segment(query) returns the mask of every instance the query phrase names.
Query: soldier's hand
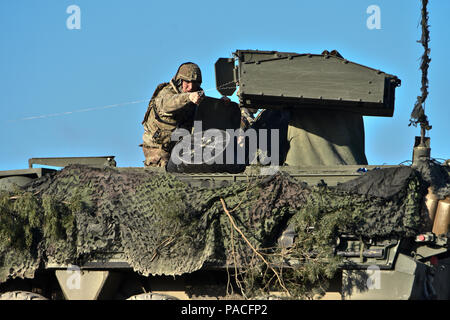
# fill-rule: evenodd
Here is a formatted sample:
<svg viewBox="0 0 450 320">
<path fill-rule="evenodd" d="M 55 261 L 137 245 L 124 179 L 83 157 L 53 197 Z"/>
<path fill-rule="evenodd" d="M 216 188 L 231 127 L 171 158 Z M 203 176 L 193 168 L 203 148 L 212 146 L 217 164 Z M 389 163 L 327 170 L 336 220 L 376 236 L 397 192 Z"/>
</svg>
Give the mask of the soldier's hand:
<svg viewBox="0 0 450 320">
<path fill-rule="evenodd" d="M 201 101 L 202 100 L 204 95 L 203 91 L 197 91 L 189 94 L 189 100 L 198 105 Z"/>
<path fill-rule="evenodd" d="M 244 147 L 245 140 L 245 136 L 241 135 L 240 135 L 237 140 L 238 145 L 242 148 Z"/>
</svg>

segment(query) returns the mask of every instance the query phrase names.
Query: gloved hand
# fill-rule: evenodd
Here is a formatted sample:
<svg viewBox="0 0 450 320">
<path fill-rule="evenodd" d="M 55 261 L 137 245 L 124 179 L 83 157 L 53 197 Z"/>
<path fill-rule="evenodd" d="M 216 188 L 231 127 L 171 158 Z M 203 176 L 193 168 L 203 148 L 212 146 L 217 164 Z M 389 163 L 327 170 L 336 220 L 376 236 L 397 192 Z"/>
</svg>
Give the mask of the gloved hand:
<svg viewBox="0 0 450 320">
<path fill-rule="evenodd" d="M 189 100 L 198 105 L 199 105 L 204 96 L 204 92 L 202 91 L 197 91 L 189 94 Z"/>
</svg>

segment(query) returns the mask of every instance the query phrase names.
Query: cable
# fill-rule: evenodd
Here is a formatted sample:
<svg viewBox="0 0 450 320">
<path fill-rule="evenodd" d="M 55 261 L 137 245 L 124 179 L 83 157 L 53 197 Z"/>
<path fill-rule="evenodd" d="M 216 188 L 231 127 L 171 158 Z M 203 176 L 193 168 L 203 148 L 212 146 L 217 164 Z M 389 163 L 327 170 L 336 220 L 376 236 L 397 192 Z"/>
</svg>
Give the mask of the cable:
<svg viewBox="0 0 450 320">
<path fill-rule="evenodd" d="M 58 113 L 48 114 L 36 116 L 27 117 L 19 119 L 13 120 L 9 120 L 9 122 L 23 121 L 30 120 L 46 118 L 50 117 L 54 117 L 71 114 L 75 113 L 86 112 L 105 109 L 117 107 L 127 105 L 140 103 L 148 101 L 150 99 L 146 99 L 142 100 L 134 101 L 122 103 L 109 105 L 98 107 L 87 108 L 70 111 Z"/>
<path fill-rule="evenodd" d="M 87 112 L 106 109 L 123 106 L 132 104 L 136 104 L 146 102 L 150 100 L 150 98 L 140 100 L 109 105 L 97 107 L 87 108 L 70 111 L 58 113 L 40 115 L 27 117 L 14 120 L 10 120 L 7 122 L 13 122 L 31 120 L 47 118 L 60 116 L 83 112 Z M 225 86 L 235 82 L 234 81 L 230 81 L 219 86 L 219 88 L 230 88 L 228 87 L 223 87 Z M 213 87 L 208 89 L 204 90 L 204 92 L 207 92 L 217 88 Z"/>
</svg>

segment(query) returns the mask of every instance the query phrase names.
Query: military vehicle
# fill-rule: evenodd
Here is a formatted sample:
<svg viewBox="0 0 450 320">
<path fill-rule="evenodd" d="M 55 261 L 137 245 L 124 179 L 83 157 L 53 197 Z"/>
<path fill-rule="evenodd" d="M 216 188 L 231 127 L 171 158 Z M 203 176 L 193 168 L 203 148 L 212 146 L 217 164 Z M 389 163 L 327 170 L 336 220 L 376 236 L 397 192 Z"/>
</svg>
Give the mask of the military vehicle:
<svg viewBox="0 0 450 320">
<path fill-rule="evenodd" d="M 190 148 L 173 153 L 166 172 L 163 168 L 117 168 L 114 156 L 73 158 L 31 158 L 28 169 L 0 171 L 2 226 L 0 249 L 0 290 L 3 299 L 283 299 L 323 298 L 327 299 L 450 299 L 450 265 L 449 248 L 450 196 L 449 161 L 442 165 L 430 159 L 430 141 L 416 138 L 412 165 L 367 165 L 364 153 L 364 139 L 359 129 L 345 127 L 351 123 L 360 126 L 363 116 L 393 116 L 395 91 L 401 82 L 396 76 L 346 60 L 336 51 L 311 54 L 250 50 L 237 50 L 232 58 L 220 58 L 216 64 L 216 81 L 218 92 L 231 96 L 238 87 L 239 104 L 207 97 L 199 107 L 196 118 L 202 125 L 186 142 L 189 147 L 197 134 L 217 128 L 215 139 L 200 135 L 200 154 L 208 148 L 214 149 L 209 158 L 189 163 L 199 152 Z M 327 155 L 310 157 L 304 140 L 296 140 L 299 117 L 332 114 L 336 121 L 328 126 L 323 138 L 333 154 L 329 164 Z M 242 108 L 260 109 L 247 130 L 255 128 L 256 140 L 252 142 L 249 135 L 244 142 L 238 142 Z M 244 149 L 241 159 L 225 157 L 226 150 L 236 153 L 240 147 Z M 30 227 L 13 227 L 19 222 L 28 223 Z M 35 168 L 36 164 L 64 169 Z M 258 145 L 258 150 L 250 151 L 252 143 Z M 275 137 L 264 145 L 267 137 Z M 325 162 L 310 164 L 318 159 Z"/>
</svg>

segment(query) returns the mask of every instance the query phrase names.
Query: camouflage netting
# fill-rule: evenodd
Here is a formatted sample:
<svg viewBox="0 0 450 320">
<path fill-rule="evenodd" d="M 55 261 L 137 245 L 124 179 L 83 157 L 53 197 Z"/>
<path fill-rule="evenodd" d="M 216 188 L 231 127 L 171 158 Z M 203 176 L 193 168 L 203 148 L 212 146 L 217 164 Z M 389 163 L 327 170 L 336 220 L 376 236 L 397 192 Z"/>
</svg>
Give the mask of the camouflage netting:
<svg viewBox="0 0 450 320">
<path fill-rule="evenodd" d="M 31 278 L 41 263 L 50 259 L 59 263 L 79 265 L 88 260 L 112 252 L 123 252 L 126 261 L 139 273 L 145 275 L 178 275 L 195 271 L 207 264 L 216 263 L 241 266 L 245 284 L 243 290 L 250 291 L 256 287 L 263 288 L 280 276 L 273 269 L 269 280 L 265 279 L 270 274 L 261 270 L 285 259 L 282 250 L 274 248 L 278 237 L 288 224 L 293 225 L 298 235 L 294 247 L 289 250 L 290 256 L 303 261 L 303 265 L 291 272 L 290 280 L 277 280 L 281 289 L 301 295 L 309 295 L 311 288 L 323 288 L 324 281 L 332 276 L 338 267 L 339 259 L 333 253 L 336 236 L 342 232 L 351 233 L 364 238 L 385 238 L 395 236 L 412 236 L 424 229 L 424 219 L 421 208 L 424 191 L 427 185 L 416 171 L 408 167 L 372 171 L 353 181 L 334 188 L 323 186 L 310 187 L 283 173 L 268 177 L 250 178 L 245 182 L 214 189 L 193 187 L 170 174 L 159 174 L 140 168 L 97 168 L 73 164 L 52 175 L 38 179 L 23 189 L 12 193 L 0 192 L 0 283 L 12 278 Z M 237 229 L 245 235 L 244 239 Z"/>
<path fill-rule="evenodd" d="M 433 192 L 437 197 L 439 199 L 443 199 L 450 195 L 450 177 L 449 179 L 450 170 L 449 166 L 444 166 L 434 160 L 419 162 L 416 168 L 418 172 L 424 180 L 426 184 L 432 186 Z"/>
</svg>

